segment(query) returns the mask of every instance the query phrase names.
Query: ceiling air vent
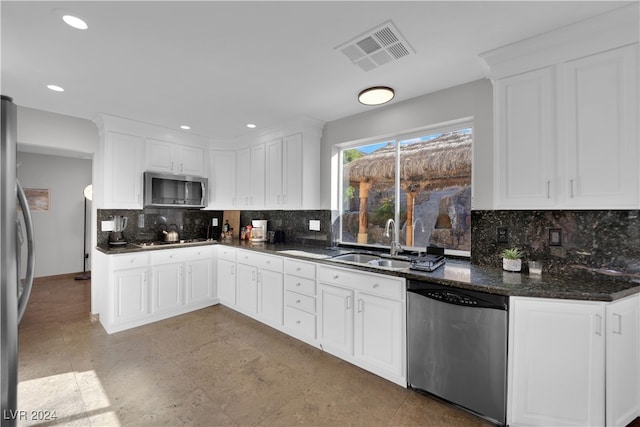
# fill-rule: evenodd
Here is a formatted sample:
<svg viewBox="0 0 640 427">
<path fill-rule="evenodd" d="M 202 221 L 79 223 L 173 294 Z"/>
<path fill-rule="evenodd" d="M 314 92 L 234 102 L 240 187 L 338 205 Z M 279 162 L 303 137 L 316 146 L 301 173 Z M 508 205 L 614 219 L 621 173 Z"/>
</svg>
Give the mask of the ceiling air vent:
<svg viewBox="0 0 640 427">
<path fill-rule="evenodd" d="M 411 46 L 403 37 L 391 21 L 387 21 L 381 25 L 368 31 L 353 39 L 335 48 L 344 54 L 355 64 L 365 71 L 369 71 L 390 62 L 409 55 L 416 52 Z"/>
</svg>

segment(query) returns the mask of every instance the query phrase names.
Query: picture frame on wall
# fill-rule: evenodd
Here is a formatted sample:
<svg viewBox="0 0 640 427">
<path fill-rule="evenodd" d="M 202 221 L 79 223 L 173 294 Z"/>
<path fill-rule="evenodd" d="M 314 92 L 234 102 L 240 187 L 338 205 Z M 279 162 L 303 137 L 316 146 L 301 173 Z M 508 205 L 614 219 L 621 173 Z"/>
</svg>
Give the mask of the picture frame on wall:
<svg viewBox="0 0 640 427">
<path fill-rule="evenodd" d="M 49 189 L 43 189 L 25 188 L 24 191 L 28 202 L 29 208 L 32 212 L 45 211 L 49 211 L 50 205 L 50 194 Z"/>
</svg>

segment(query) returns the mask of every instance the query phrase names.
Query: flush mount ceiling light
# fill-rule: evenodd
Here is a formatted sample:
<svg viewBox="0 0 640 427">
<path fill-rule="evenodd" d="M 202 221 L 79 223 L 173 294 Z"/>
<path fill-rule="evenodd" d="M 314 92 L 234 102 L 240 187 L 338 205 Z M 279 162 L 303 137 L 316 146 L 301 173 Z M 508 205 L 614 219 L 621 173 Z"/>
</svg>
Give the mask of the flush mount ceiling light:
<svg viewBox="0 0 640 427">
<path fill-rule="evenodd" d="M 250 123 L 246 125 L 246 127 L 252 129 L 256 128 L 256 125 L 252 123 Z"/>
<path fill-rule="evenodd" d="M 388 102 L 395 97 L 395 93 L 392 88 L 384 86 L 377 86 L 368 88 L 360 92 L 358 96 L 358 101 L 363 104 L 371 106 L 380 105 Z"/>
<path fill-rule="evenodd" d="M 191 128 L 190 126 L 186 125 L 181 125 L 180 128 L 184 130 L 190 130 Z"/>
<path fill-rule="evenodd" d="M 74 28 L 82 30 L 87 30 L 88 26 L 86 22 L 80 18 L 76 16 L 68 14 L 64 14 L 62 17 L 63 21 L 68 25 Z"/>
<path fill-rule="evenodd" d="M 46 86 L 48 87 L 47 88 L 53 91 L 58 92 L 64 92 L 64 88 L 61 87 L 56 85 L 50 84 Z"/>
</svg>

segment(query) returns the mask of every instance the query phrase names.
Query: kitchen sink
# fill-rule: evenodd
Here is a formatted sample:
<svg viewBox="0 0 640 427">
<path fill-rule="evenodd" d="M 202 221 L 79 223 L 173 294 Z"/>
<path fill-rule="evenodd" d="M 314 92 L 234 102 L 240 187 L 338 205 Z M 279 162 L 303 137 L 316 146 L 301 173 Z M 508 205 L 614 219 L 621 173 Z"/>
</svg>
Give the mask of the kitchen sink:
<svg viewBox="0 0 640 427">
<path fill-rule="evenodd" d="M 350 253 L 346 254 L 340 255 L 331 258 L 331 260 L 346 262 L 394 270 L 401 270 L 409 268 L 411 265 L 411 261 L 403 260 L 386 258 L 376 255 L 360 253 Z"/>
<path fill-rule="evenodd" d="M 350 253 L 336 256 L 331 259 L 335 260 L 365 264 L 366 264 L 372 261 L 376 261 L 380 259 L 380 257 L 374 255 L 358 253 Z"/>
<path fill-rule="evenodd" d="M 411 262 L 402 260 L 380 258 L 380 259 L 373 260 L 368 262 L 369 265 L 387 268 L 397 270 L 405 269 L 411 267 Z"/>
</svg>

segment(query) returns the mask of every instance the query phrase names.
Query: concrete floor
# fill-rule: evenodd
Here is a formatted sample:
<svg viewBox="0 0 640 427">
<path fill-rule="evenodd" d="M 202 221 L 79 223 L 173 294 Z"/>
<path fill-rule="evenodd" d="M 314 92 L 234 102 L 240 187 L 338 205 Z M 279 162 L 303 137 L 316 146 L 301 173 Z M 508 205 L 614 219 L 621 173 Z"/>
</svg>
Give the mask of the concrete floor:
<svg viewBox="0 0 640 427">
<path fill-rule="evenodd" d="M 25 411 L 19 425 L 140 426 L 169 426 L 192 425 L 215 426 L 334 426 L 341 425 L 384 426 L 490 426 L 484 420 L 389 382 L 222 306 L 213 307 L 108 336 L 99 323 L 90 323 L 90 281 L 75 281 L 71 275 L 37 279 L 20 331 L 19 394 L 19 410 Z M 48 423 L 38 419 L 54 413 L 57 418 Z"/>
</svg>

